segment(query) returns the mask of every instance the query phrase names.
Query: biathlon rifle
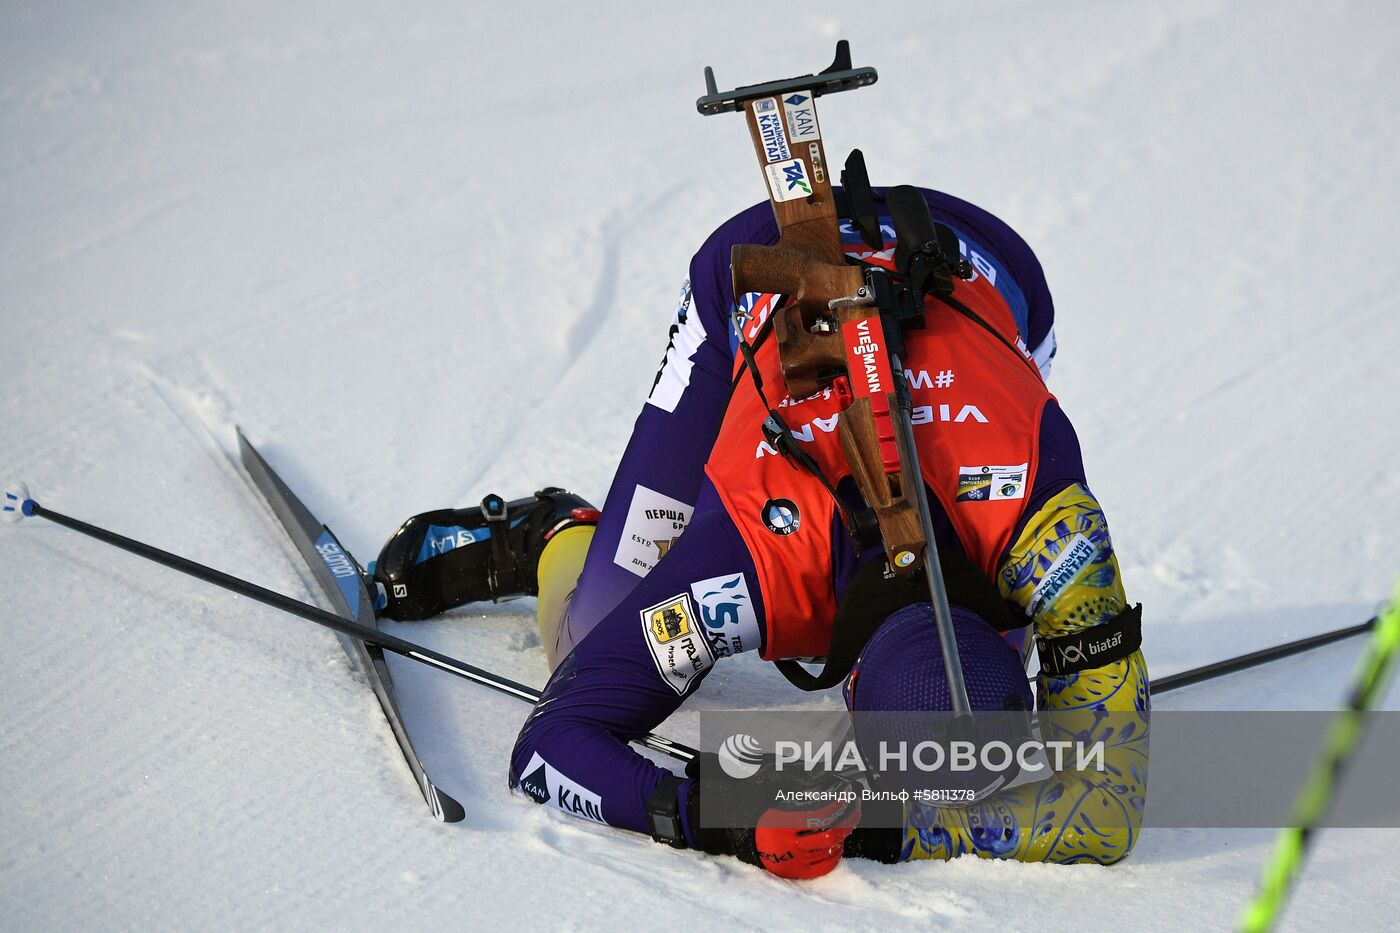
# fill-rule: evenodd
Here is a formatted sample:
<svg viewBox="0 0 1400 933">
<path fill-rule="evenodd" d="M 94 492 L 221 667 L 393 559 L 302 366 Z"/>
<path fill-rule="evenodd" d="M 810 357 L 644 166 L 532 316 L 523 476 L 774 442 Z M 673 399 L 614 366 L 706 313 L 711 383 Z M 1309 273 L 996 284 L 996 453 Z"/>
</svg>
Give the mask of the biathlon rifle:
<svg viewBox="0 0 1400 933">
<path fill-rule="evenodd" d="M 873 513 L 888 565 L 896 575 L 925 569 L 956 722 L 971 714 L 912 427 L 912 404 L 903 366 L 905 331 L 924 327 L 924 296 L 951 295 L 953 278 L 971 275 L 949 230 L 934 226 L 922 194 L 912 187 L 891 188 L 886 199 L 896 231 L 895 275 L 880 267 L 848 263 L 841 241 L 837 205 L 816 111 L 816 97 L 868 86 L 878 80 L 875 68 L 852 68 L 848 41 L 839 40 L 833 64 L 816 74 L 718 91 L 712 67 L 705 67 L 706 94 L 696 101 L 701 115 L 744 112 L 780 233 L 777 245 L 738 244 L 731 251 L 734 296 L 759 292 L 787 296 L 772 313 L 784 384 L 792 399 L 806 398 L 829 386 L 842 401 L 837 434 L 857 487 Z M 842 173 L 843 195 L 854 227 L 873 250 L 885 245 L 862 153 L 853 150 Z"/>
</svg>

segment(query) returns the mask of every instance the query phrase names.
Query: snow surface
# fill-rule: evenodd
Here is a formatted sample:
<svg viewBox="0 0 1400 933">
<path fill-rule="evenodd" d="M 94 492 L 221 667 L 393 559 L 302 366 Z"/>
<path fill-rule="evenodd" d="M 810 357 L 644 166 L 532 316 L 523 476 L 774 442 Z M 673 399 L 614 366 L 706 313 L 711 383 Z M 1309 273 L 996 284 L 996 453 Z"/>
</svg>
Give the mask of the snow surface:
<svg viewBox="0 0 1400 933">
<path fill-rule="evenodd" d="M 1147 605 L 1146 656 L 1157 675 L 1365 619 L 1392 586 L 1400 521 L 1400 384 L 1394 218 L 1400 205 L 1400 10 L 1394 3 L 1090 2 L 887 5 L 707 3 L 682 12 L 668 4 L 275 2 L 109 4 L 4 0 L 0 15 L 0 474 L 22 476 L 42 503 L 306 598 L 310 592 L 291 550 L 227 457 L 235 422 L 363 561 L 407 514 L 559 482 L 600 500 L 661 355 L 677 285 L 697 244 L 720 220 L 764 196 L 741 121 L 695 114 L 706 63 L 725 87 L 816 70 L 841 36 L 882 76 L 875 88 L 827 99 L 820 116 L 832 155 L 863 147 L 876 183 L 920 182 L 967 197 L 1007 218 L 1039 251 L 1058 302 L 1061 349 L 1051 384 L 1079 428 L 1094 486 L 1110 515 L 1130 595 Z M 573 820 L 506 792 L 506 756 L 527 708 L 431 670 L 395 665 L 430 768 L 468 810 L 458 826 L 431 822 L 372 698 L 330 633 L 35 521 L 0 536 L 5 672 L 0 681 L 0 925 L 7 929 L 760 927 L 1226 928 L 1253 885 L 1271 832 L 1149 830 L 1128 862 L 1110 869 L 961 861 L 892 867 L 856 862 L 805 885 Z M 1325 832 L 1287 915 L 1288 928 L 1392 926 L 1400 832 Z M 1160 709 L 1337 708 L 1359 641 L 1161 698 Z M 529 683 L 547 675 L 528 601 L 461 612 L 402 633 Z M 838 703 L 797 696 L 755 658 L 724 664 L 662 732 L 693 738 L 696 708 Z"/>
</svg>

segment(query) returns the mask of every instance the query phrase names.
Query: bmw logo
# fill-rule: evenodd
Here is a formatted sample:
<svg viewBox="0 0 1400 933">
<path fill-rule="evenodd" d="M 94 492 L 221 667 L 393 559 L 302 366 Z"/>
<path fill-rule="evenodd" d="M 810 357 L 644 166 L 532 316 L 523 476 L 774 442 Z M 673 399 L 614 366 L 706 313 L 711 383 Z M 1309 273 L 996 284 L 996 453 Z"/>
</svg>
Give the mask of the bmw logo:
<svg viewBox="0 0 1400 933">
<path fill-rule="evenodd" d="M 800 528 L 800 513 L 795 503 L 790 500 L 781 498 L 768 500 L 763 507 L 762 516 L 765 524 L 770 531 L 776 534 L 786 536 L 794 533 Z"/>
</svg>

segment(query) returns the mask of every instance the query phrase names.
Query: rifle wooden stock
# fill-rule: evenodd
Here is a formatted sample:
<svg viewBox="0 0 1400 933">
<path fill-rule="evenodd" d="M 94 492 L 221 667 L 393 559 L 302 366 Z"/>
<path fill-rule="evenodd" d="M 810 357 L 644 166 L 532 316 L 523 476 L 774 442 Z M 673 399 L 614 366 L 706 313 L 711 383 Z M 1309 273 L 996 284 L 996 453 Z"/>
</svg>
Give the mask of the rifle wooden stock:
<svg viewBox="0 0 1400 933">
<path fill-rule="evenodd" d="M 834 317 L 827 305 L 832 299 L 852 296 L 864 284 L 859 269 L 843 264 L 838 265 L 820 260 L 805 252 L 787 245 L 785 234 L 777 247 L 742 244 L 732 246 L 731 261 L 736 295 L 751 291 L 787 295 L 789 301 L 775 312 L 774 329 L 778 341 L 783 376 L 789 395 L 798 400 L 815 394 L 831 376 L 844 370 L 846 365 L 844 345 L 839 333 L 813 333 L 810 328 L 819 317 Z"/>
<path fill-rule="evenodd" d="M 921 558 L 926 543 L 917 511 L 905 494 L 903 468 L 899 473 L 887 474 L 879 453 L 879 445 L 871 401 L 867 398 L 856 399 L 838 418 L 838 435 L 854 479 L 870 507 L 875 510 L 887 559 L 891 568 L 897 573 L 907 572 L 918 565 L 918 561 L 898 560 L 897 555 L 907 552 L 915 558 Z M 888 393 L 887 399 L 892 408 L 895 404 L 894 393 Z M 901 463 L 908 463 L 908 456 L 901 456 Z"/>
<path fill-rule="evenodd" d="M 774 196 L 774 183 L 767 170 L 771 160 L 760 129 L 756 106 L 773 100 L 779 121 L 784 121 L 782 103 L 773 98 L 761 98 L 744 102 L 746 118 L 760 166 L 765 167 L 765 180 L 781 235 L 779 245 L 798 250 L 814 258 L 836 265 L 845 264 L 830 179 L 820 138 L 807 142 L 793 142 L 787 151 L 792 159 L 801 160 L 805 169 L 804 178 L 811 191 L 806 197 L 794 196 L 784 199 Z M 815 114 L 815 99 L 811 104 Z"/>
<path fill-rule="evenodd" d="M 865 284 L 861 268 L 846 264 L 825 156 L 820 139 L 793 144 L 788 153 L 801 163 L 810 194 L 793 197 L 777 174 L 788 160 L 771 161 L 755 108 L 761 105 L 783 118 L 782 102 L 772 98 L 759 98 L 742 104 L 781 236 L 775 246 L 743 244 L 733 246 L 730 259 L 735 297 L 752 292 L 786 295 L 788 300 L 775 313 L 774 327 L 785 389 L 794 400 L 809 397 L 849 370 L 840 324 L 863 318 L 879 321 L 878 311 L 846 301 L 832 308 L 831 302 L 854 297 Z M 889 565 L 899 574 L 919 567 L 926 543 L 917 509 L 906 494 L 905 475 L 911 462 L 901 442 L 900 469 L 888 473 L 880 451 L 879 431 L 869 398 L 859 398 L 839 414 L 838 431 L 842 447 L 861 495 L 876 514 Z M 836 328 L 814 333 L 813 326 L 820 319 L 835 322 Z M 893 409 L 894 393 L 887 394 Z"/>
</svg>

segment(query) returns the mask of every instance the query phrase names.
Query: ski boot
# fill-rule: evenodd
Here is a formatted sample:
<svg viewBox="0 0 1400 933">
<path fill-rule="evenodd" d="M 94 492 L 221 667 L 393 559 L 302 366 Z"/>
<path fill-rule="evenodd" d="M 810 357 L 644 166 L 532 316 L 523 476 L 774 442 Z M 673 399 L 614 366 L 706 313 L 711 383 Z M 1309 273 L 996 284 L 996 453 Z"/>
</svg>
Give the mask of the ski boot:
<svg viewBox="0 0 1400 933">
<path fill-rule="evenodd" d="M 600 512 L 581 497 L 551 486 L 528 498 L 507 502 L 495 493 L 484 498 L 480 507 L 431 511 L 410 517 L 389 539 L 368 572 L 382 588 L 377 615 L 400 621 L 424 619 L 465 603 L 490 600 L 497 602 L 521 596 L 538 594 L 537 568 L 546 544 L 559 533 L 574 527 L 596 525 Z"/>
</svg>

